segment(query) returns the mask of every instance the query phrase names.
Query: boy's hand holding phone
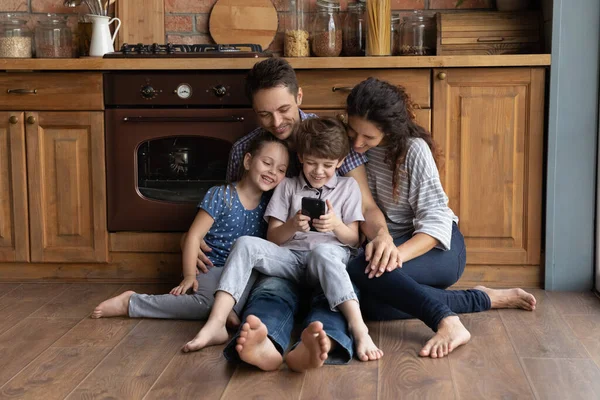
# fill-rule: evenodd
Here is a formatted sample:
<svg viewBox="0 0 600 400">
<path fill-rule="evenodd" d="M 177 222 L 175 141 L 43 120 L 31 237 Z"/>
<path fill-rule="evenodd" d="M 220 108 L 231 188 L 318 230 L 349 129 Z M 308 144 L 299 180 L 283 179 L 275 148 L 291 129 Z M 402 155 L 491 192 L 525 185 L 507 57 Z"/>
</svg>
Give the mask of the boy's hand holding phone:
<svg viewBox="0 0 600 400">
<path fill-rule="evenodd" d="M 294 227 L 296 231 L 304 232 L 308 232 L 311 229 L 309 224 L 310 218 L 309 216 L 303 215 L 301 210 L 296 213 L 296 214 L 292 219 L 293 223 L 292 221 Z"/>
<path fill-rule="evenodd" d="M 339 219 L 335 213 L 332 205 L 330 201 L 326 199 L 327 212 L 319 217 L 318 219 L 313 219 L 312 223 L 315 229 L 320 232 L 328 232 L 333 231 L 340 226 L 343 222 Z"/>
</svg>

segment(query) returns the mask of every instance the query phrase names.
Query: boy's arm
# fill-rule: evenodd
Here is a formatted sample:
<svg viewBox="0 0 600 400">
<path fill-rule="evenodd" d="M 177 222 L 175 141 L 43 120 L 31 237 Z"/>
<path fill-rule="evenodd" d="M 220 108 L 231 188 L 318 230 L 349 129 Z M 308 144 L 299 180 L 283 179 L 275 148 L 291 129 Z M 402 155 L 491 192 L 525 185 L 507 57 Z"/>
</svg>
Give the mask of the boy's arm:
<svg viewBox="0 0 600 400">
<path fill-rule="evenodd" d="M 340 223 L 337 228 L 334 229 L 333 232 L 340 242 L 346 245 L 353 247 L 357 247 L 359 243 L 359 224 L 357 220 L 348 224 Z"/>
<path fill-rule="evenodd" d="M 283 244 L 291 239 L 297 231 L 302 231 L 306 232 L 310 230 L 308 223 L 309 217 L 301 214 L 300 210 L 295 216 L 284 223 L 284 222 L 274 217 L 270 217 L 267 233 L 267 240 L 279 245 Z"/>
</svg>

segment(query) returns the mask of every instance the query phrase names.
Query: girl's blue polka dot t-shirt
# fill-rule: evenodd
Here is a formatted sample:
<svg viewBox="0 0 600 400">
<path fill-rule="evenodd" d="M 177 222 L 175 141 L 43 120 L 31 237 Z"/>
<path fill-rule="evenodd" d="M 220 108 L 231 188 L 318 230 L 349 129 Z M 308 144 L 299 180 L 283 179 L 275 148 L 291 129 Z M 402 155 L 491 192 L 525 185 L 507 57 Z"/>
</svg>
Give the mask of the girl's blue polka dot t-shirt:
<svg viewBox="0 0 600 400">
<path fill-rule="evenodd" d="M 240 201 L 234 184 L 218 186 L 210 188 L 198 206 L 209 214 L 215 220 L 204 239 L 207 245 L 213 249 L 206 254 L 215 266 L 222 268 L 235 240 L 241 236 L 250 236 L 265 237 L 267 225 L 263 217 L 265 209 L 268 203 L 268 195 L 264 193 L 258 206 L 251 210 L 246 210 Z"/>
</svg>

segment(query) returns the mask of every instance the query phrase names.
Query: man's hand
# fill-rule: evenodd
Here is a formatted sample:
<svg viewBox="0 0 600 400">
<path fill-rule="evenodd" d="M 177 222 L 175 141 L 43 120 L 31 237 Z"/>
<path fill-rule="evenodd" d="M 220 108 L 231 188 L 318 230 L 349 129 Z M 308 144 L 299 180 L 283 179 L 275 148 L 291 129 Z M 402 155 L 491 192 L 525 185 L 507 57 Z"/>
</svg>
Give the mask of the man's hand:
<svg viewBox="0 0 600 400">
<path fill-rule="evenodd" d="M 319 219 L 313 219 L 312 223 L 315 228 L 318 232 L 328 232 L 333 231 L 343 223 L 337 216 L 334 211 L 333 207 L 330 201 L 326 200 L 328 211 L 325 215 L 321 215 Z"/>
<path fill-rule="evenodd" d="M 198 275 L 200 272 L 204 273 L 208 273 L 209 269 L 213 267 L 214 265 L 211 260 L 204 254 L 213 250 L 208 246 L 204 240 L 201 240 L 199 250 L 198 248 L 198 253 L 196 265 L 200 271 L 197 270 L 196 274 Z"/>
<path fill-rule="evenodd" d="M 169 293 L 175 295 L 181 295 L 185 294 L 191 287 L 195 293 L 198 289 L 198 283 L 196 278 L 195 277 L 187 276 L 189 277 L 184 277 L 184 278 L 180 284 L 172 289 Z"/>
<path fill-rule="evenodd" d="M 365 270 L 365 274 L 368 274 L 369 278 L 380 277 L 385 271 L 390 272 L 395 269 L 402 266 L 402 260 L 399 252 L 393 241 L 393 238 L 388 233 L 383 233 L 378 235 L 370 242 L 366 245 L 365 252 L 366 261 L 369 262 Z"/>
</svg>

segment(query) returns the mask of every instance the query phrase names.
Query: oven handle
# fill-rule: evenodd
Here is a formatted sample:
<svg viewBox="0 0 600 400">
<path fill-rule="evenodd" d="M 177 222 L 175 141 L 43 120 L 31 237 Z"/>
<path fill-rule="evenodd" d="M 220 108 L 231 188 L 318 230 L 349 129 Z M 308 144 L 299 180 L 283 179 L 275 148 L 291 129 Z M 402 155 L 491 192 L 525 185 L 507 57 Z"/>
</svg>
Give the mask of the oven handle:
<svg viewBox="0 0 600 400">
<path fill-rule="evenodd" d="M 208 117 L 149 117 L 136 116 L 132 117 L 124 117 L 122 122 L 132 122 L 136 123 L 145 122 L 198 122 L 202 123 L 209 122 L 242 122 L 246 119 L 241 116 Z"/>
</svg>

